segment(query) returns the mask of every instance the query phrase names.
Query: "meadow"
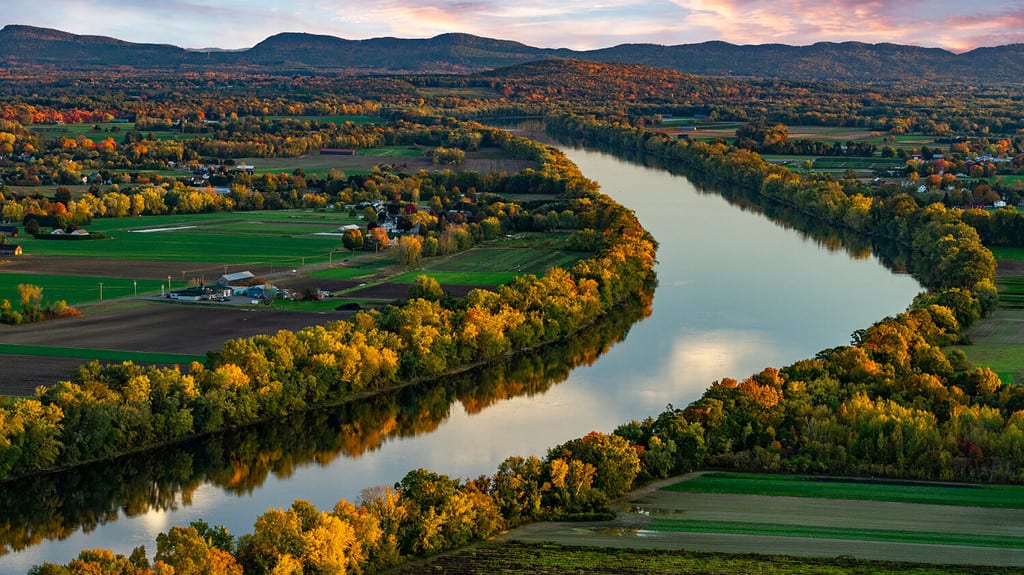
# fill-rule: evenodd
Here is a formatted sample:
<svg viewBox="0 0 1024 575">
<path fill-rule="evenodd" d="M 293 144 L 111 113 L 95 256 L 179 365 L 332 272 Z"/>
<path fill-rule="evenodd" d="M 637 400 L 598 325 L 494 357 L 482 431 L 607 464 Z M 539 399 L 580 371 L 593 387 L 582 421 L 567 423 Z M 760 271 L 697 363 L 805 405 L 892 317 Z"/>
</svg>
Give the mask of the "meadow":
<svg viewBox="0 0 1024 575">
<path fill-rule="evenodd" d="M 900 481 L 841 479 L 817 477 L 713 472 L 666 487 L 667 491 L 686 493 L 711 493 L 837 499 L 959 506 L 1024 509 L 1024 487 L 999 485 L 946 485 L 935 483 L 930 484 Z"/>
<path fill-rule="evenodd" d="M 67 137 L 73 138 L 86 137 L 96 142 L 104 140 L 108 137 L 111 137 L 120 144 L 124 137 L 124 134 L 135 130 L 135 122 L 104 122 L 92 124 L 44 124 L 32 125 L 29 129 L 44 137 L 50 138 Z M 158 140 L 186 140 L 194 138 L 212 138 L 212 133 L 183 132 L 179 130 L 145 130 L 141 132 L 147 137 L 151 137 Z"/>
<path fill-rule="evenodd" d="M 0 355 L 13 355 L 43 357 L 56 357 L 117 362 L 130 361 L 137 363 L 146 363 L 188 365 L 193 361 L 203 363 L 206 359 L 206 355 L 196 355 L 116 350 L 23 345 L 0 343 Z"/>
<path fill-rule="evenodd" d="M 166 285 L 164 281 L 153 279 L 133 279 L 129 277 L 102 277 L 25 273 L 6 273 L 0 275 L 0 300 L 7 299 L 16 309 L 20 309 L 20 299 L 18 284 L 27 284 L 42 287 L 43 305 L 63 300 L 72 306 L 87 302 L 99 301 L 145 294 L 159 293 Z M 132 271 L 126 268 L 126 273 Z"/>
<path fill-rule="evenodd" d="M 893 575 L 1010 575 L 1024 573 L 1020 568 L 918 564 L 912 563 L 857 560 L 847 556 L 831 558 L 799 558 L 749 554 L 703 553 L 690 550 L 647 550 L 557 545 L 559 544 L 510 542 L 487 542 L 394 570 L 395 574 L 446 573 L 461 575 L 502 575 L 524 573 L 539 575 L 552 575 L 590 573 L 611 573 L 629 575 L 732 575 L 744 573 L 766 575 L 791 575 L 799 573 L 822 575 L 872 575 L 882 573 Z"/>
<path fill-rule="evenodd" d="M 280 212 L 247 212 L 98 219 L 86 227 L 91 231 L 106 233 L 108 239 L 90 240 L 44 240 L 27 237 L 19 241 L 26 254 L 106 258 L 130 260 L 199 262 L 212 262 L 237 265 L 291 267 L 328 262 L 334 251 L 342 249 L 340 236 L 317 234 L 334 233 L 340 225 L 354 223 L 358 220 L 340 212 L 295 211 Z"/>
</svg>

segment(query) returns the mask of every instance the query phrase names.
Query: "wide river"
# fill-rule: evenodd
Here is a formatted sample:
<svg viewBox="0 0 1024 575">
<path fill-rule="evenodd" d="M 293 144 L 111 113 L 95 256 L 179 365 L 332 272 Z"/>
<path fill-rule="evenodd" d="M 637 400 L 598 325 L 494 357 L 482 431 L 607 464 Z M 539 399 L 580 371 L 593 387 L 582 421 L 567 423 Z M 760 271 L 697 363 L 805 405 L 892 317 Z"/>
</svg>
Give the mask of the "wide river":
<svg viewBox="0 0 1024 575">
<path fill-rule="evenodd" d="M 725 377 L 741 379 L 767 366 L 781 367 L 830 347 L 849 343 L 851 332 L 904 309 L 921 288 L 913 278 L 887 270 L 874 256 L 856 258 L 773 222 L 759 213 L 739 209 L 718 195 L 701 192 L 684 177 L 630 163 L 601 152 L 562 147 L 586 176 L 599 182 L 603 191 L 634 211 L 660 244 L 657 269 L 659 281 L 651 315 L 633 326 L 626 337 L 591 363 L 574 368 L 566 379 L 543 390 L 498 401 L 483 409 L 468 409 L 461 403 L 439 408 L 442 414 L 419 435 L 388 429 L 364 429 L 365 433 L 384 438 L 352 454 L 302 458 L 284 472 L 266 474 L 266 480 L 239 488 L 224 488 L 231 480 L 195 482 L 182 492 L 158 485 L 160 505 L 106 499 L 98 510 L 82 511 L 83 502 L 59 504 L 95 518 L 87 534 L 72 521 L 64 526 L 65 540 L 44 540 L 21 551 L 11 551 L 12 541 L 0 541 L 0 574 L 20 574 L 42 561 L 65 563 L 87 548 L 110 548 L 123 555 L 144 544 L 152 561 L 157 533 L 202 518 L 212 525 L 226 525 L 236 536 L 250 531 L 255 518 L 268 508 L 286 508 L 298 497 L 330 510 L 340 498 L 356 501 L 362 488 L 397 483 L 409 470 L 421 467 L 462 479 L 492 473 L 502 460 L 512 455 L 545 455 L 547 448 L 595 430 L 609 432 L 623 422 L 659 414 L 669 403 L 685 407 L 715 380 Z M 14 513 L 0 507 L 0 533 L 54 530 L 12 524 Z M 77 493 L 77 498 L 87 501 L 93 493 Z"/>
</svg>

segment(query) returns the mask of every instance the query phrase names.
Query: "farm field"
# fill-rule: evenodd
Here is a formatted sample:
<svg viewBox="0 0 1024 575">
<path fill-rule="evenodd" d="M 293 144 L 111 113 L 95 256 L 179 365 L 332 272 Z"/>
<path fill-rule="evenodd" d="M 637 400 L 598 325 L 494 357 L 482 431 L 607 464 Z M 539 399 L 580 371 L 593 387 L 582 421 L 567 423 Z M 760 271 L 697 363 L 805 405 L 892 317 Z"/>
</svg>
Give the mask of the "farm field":
<svg viewBox="0 0 1024 575">
<path fill-rule="evenodd" d="M 378 164 L 394 164 L 402 171 L 412 173 L 421 169 L 434 170 L 438 168 L 430 159 L 424 156 L 425 148 L 402 146 L 390 146 L 378 148 L 357 149 L 355 155 L 329 155 L 309 154 L 293 158 L 242 158 L 235 160 L 239 164 L 253 165 L 255 174 L 274 173 L 291 173 L 297 169 L 301 169 L 308 175 L 326 176 L 333 170 L 340 171 L 348 175 L 369 173 Z M 535 162 L 512 159 L 495 147 L 467 153 L 465 162 L 458 168 L 485 173 L 492 171 L 516 172 L 528 167 L 537 167 Z"/>
<path fill-rule="evenodd" d="M 329 322 L 350 316 L 353 311 L 335 311 L 341 304 L 356 303 L 365 308 L 406 298 L 415 276 L 426 274 L 436 277 L 445 291 L 459 297 L 478 287 L 494 287 L 524 273 L 542 274 L 551 266 L 571 267 L 582 254 L 562 250 L 567 233 L 524 234 L 494 242 L 501 247 L 479 248 L 444 258 L 422 260 L 423 269 L 405 271 L 394 264 L 389 254 L 352 253 L 341 249 L 337 226 L 358 221 L 345 213 L 303 210 L 96 219 L 88 228 L 109 235 L 107 240 L 25 240 L 26 255 L 7 259 L 0 266 L 0 296 L 19 306 L 18 283 L 42 286 L 44 304 L 63 299 L 86 314 L 80 317 L 20 326 L 0 326 L 0 357 L 32 359 L 10 363 L 0 393 L 29 394 L 37 385 L 48 385 L 68 377 L 78 365 L 88 360 L 186 364 L 220 348 L 228 340 Z M 211 282 L 222 274 L 246 270 L 299 294 L 322 289 L 337 296 L 318 301 L 280 301 L 256 308 L 228 303 L 179 303 L 151 297 L 201 281 Z"/>
<path fill-rule="evenodd" d="M 48 385 L 67 378 L 77 366 L 91 359 L 120 361 L 133 358 L 141 363 L 165 363 L 174 356 L 205 356 L 205 352 L 218 349 L 229 339 L 276 333 L 279 329 L 296 330 L 309 325 L 322 324 L 347 317 L 346 311 L 326 314 L 265 309 L 239 308 L 223 305 L 194 305 L 155 301 L 132 300 L 127 302 L 90 306 L 87 315 L 52 322 L 15 326 L 0 325 L 0 355 L 4 362 L 4 377 L 0 382 L 0 394 L 27 393 L 36 385 Z M 31 361 L 7 361 L 17 357 L 31 357 Z M 140 354 L 131 358 L 117 352 L 134 352 Z M 48 348 L 53 355 L 43 357 L 41 348 Z M 32 356 L 25 356 L 26 349 L 20 346 L 31 346 Z"/>
<path fill-rule="evenodd" d="M 324 116 L 302 115 L 271 115 L 261 117 L 266 120 L 272 120 L 291 119 L 303 121 L 309 121 L 326 122 L 338 124 L 343 124 L 350 121 L 354 124 L 372 124 L 381 123 L 382 119 L 369 116 L 355 115 L 342 115 Z"/>
<path fill-rule="evenodd" d="M 335 232 L 338 226 L 355 222 L 354 218 L 340 212 L 293 211 L 289 213 L 250 212 L 98 219 L 86 227 L 91 231 L 105 233 L 109 238 L 98 240 L 42 240 L 30 237 L 18 238 L 26 256 L 35 255 L 158 261 L 211 262 L 244 266 L 295 267 L 314 262 L 327 263 L 332 250 L 341 249 L 340 237 L 320 234 Z"/>
<path fill-rule="evenodd" d="M 861 559 L 969 565 L 1024 566 L 1024 546 L 1019 535 L 1024 531 L 1024 509 L 1015 509 L 807 497 L 776 496 L 739 493 L 674 492 L 664 489 L 673 482 L 666 482 L 632 493 L 621 505 L 617 518 L 610 522 L 532 524 L 511 532 L 501 539 L 539 543 L 639 549 L 667 549 L 732 553 L 750 553 L 812 557 L 850 557 Z M 882 493 L 900 489 L 893 485 L 877 486 Z"/>
<path fill-rule="evenodd" d="M 1012 575 L 1024 571 L 1002 567 L 934 565 L 860 560 L 845 557 L 824 559 L 770 556 L 747 554 L 715 554 L 686 550 L 642 550 L 518 542 L 487 542 L 392 571 L 397 574 L 443 573 L 473 575 L 500 575 L 524 573 L 539 575 L 559 575 L 567 573 L 610 573 L 630 575 L 727 575 L 751 573 L 763 575 L 791 575 L 797 573 L 824 575 L 864 575 L 882 573 L 893 575 Z"/>
<path fill-rule="evenodd" d="M 665 487 L 669 491 L 684 493 L 722 493 L 754 495 L 837 499 L 982 507 L 1024 509 L 1024 487 L 1014 486 L 921 483 L 908 481 L 893 482 L 822 477 L 711 472 Z"/>
<path fill-rule="evenodd" d="M 125 297 L 150 293 L 159 293 L 162 287 L 166 287 L 166 281 L 155 279 L 132 279 L 121 277 L 85 276 L 21 273 L 0 273 L 0 300 L 8 300 L 17 308 L 20 300 L 18 284 L 28 284 L 43 287 L 43 304 L 64 300 L 71 306 L 87 302 Z"/>
<path fill-rule="evenodd" d="M 553 267 L 570 268 L 586 254 L 579 252 L 572 252 L 541 248 L 495 248 L 485 247 L 467 251 L 427 267 L 431 270 L 459 272 L 511 272 L 541 275 Z"/>
<path fill-rule="evenodd" d="M 965 342 L 954 347 L 964 351 L 972 365 L 988 367 L 997 373 L 1003 382 L 1013 384 L 1024 382 L 1024 348 L 1021 344 L 1024 339 L 1024 250 L 1017 248 L 992 247 L 991 249 L 997 260 L 996 285 L 999 295 L 999 304 L 995 312 L 972 325 L 966 333 Z"/>
<path fill-rule="evenodd" d="M 44 124 L 32 125 L 29 129 L 44 137 L 54 138 L 63 137 L 75 138 L 80 137 L 86 137 L 96 142 L 104 140 L 110 136 L 120 144 L 124 134 L 135 130 L 135 122 L 103 122 L 99 123 L 65 124 Z M 142 133 L 148 137 L 149 135 L 158 140 L 184 140 L 194 138 L 211 138 L 214 134 L 208 133 L 182 132 L 178 130 L 143 130 Z"/>
<path fill-rule="evenodd" d="M 1024 309 L 1001 307 L 990 316 L 972 325 L 967 332 L 967 339 L 970 344 L 953 346 L 965 352 L 972 365 L 985 366 L 996 372 L 1005 383 L 1024 383 L 1024 348 L 1021 344 L 1024 339 Z"/>
</svg>

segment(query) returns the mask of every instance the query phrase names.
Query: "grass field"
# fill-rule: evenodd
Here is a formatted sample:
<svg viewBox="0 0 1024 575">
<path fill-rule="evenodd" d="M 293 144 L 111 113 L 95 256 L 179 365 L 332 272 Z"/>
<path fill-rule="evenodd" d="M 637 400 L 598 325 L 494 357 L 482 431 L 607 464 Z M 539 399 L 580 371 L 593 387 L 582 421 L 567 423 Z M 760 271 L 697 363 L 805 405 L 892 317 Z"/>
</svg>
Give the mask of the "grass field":
<svg viewBox="0 0 1024 575">
<path fill-rule="evenodd" d="M 1022 487 L 956 485 L 913 482 L 901 485 L 842 478 L 826 480 L 804 477 L 715 472 L 691 474 L 683 481 L 658 483 L 633 491 L 615 505 L 616 519 L 583 523 L 555 522 L 529 524 L 502 536 L 498 540 L 543 544 L 554 547 L 579 545 L 614 548 L 619 552 L 659 555 L 659 550 L 681 550 L 785 556 L 843 558 L 851 566 L 864 559 L 944 564 L 936 570 L 922 567 L 921 573 L 986 572 L 982 567 L 963 571 L 946 565 L 999 565 L 1008 571 L 1024 567 Z M 864 573 L 890 572 L 887 567 L 863 565 Z M 809 563 L 805 570 L 786 570 L 793 573 L 825 573 Z"/>
<path fill-rule="evenodd" d="M 293 119 L 303 121 L 309 121 L 328 122 L 336 124 L 343 124 L 346 122 L 350 122 L 354 124 L 370 124 L 381 123 L 381 119 L 368 116 L 354 115 L 315 116 L 305 115 L 296 115 L 272 116 L 263 116 L 263 119 L 268 120 Z"/>
<path fill-rule="evenodd" d="M 548 575 L 595 573 L 635 575 L 728 575 L 743 574 L 776 575 L 811 574 L 820 575 L 875 575 L 883 573 L 893 575 L 1010 575 L 1022 573 L 1019 569 L 1004 567 L 934 565 L 858 560 L 848 557 L 822 558 L 818 559 L 760 555 L 703 553 L 685 550 L 646 550 L 568 546 L 546 543 L 487 542 L 394 570 L 395 574 L 444 573 L 471 575 L 506 575 L 524 573 Z"/>
<path fill-rule="evenodd" d="M 369 276 L 375 272 L 375 268 L 369 266 L 355 265 L 349 266 L 334 267 L 315 271 L 308 274 L 310 277 L 330 279 L 352 279 Z M 343 256 L 335 255 L 336 260 Z M 346 251 L 345 256 L 349 255 Z"/>
<path fill-rule="evenodd" d="M 5 299 L 10 300 L 15 310 L 20 309 L 20 296 L 17 288 L 18 284 L 29 284 L 43 287 L 43 305 L 63 300 L 71 305 L 100 300 L 100 289 L 104 300 L 149 293 L 158 293 L 166 283 L 156 280 L 138 280 L 121 277 L 90 277 L 46 274 L 0 273 L 0 300 Z"/>
<path fill-rule="evenodd" d="M 44 137 L 50 138 L 67 137 L 75 138 L 83 136 L 98 142 L 111 137 L 120 144 L 124 134 L 135 130 L 135 122 L 119 123 L 107 123 L 59 124 L 61 125 L 43 124 L 30 126 L 29 129 Z M 195 133 L 170 130 L 143 130 L 141 133 L 148 137 L 150 135 L 157 140 L 186 140 L 194 138 L 213 138 L 213 133 Z"/>
<path fill-rule="evenodd" d="M 477 286 L 497 286 L 507 283 L 520 274 L 511 272 L 444 271 L 428 269 L 410 271 L 399 275 L 389 281 L 396 283 L 413 283 L 418 276 L 427 276 L 433 278 L 440 284 L 453 284 Z"/>
<path fill-rule="evenodd" d="M 973 365 L 986 366 L 997 372 L 1004 383 L 1017 383 L 1024 382 L 1024 331 L 1024 309 L 1000 306 L 994 313 L 972 325 L 967 332 L 968 345 L 953 346 L 964 351 Z"/>
<path fill-rule="evenodd" d="M 749 535 L 873 541 L 942 545 L 952 545 L 994 548 L 1024 549 L 1024 539 L 1016 536 L 991 536 L 968 534 L 942 533 L 922 531 L 902 531 L 878 529 L 866 529 L 835 527 L 798 526 L 783 524 L 748 523 L 741 522 L 677 520 L 655 518 L 645 528 L 652 531 L 737 534 Z"/>
<path fill-rule="evenodd" d="M 426 268 L 432 271 L 461 272 L 509 272 L 517 274 L 531 274 L 542 275 L 552 267 L 570 268 L 586 254 L 579 252 L 568 252 L 555 249 L 523 247 L 519 248 L 492 248 L 487 247 L 470 250 L 443 260 Z"/>
<path fill-rule="evenodd" d="M 201 362 L 205 361 L 206 357 L 195 355 L 163 353 L 77 348 L 20 345 L 0 343 L 0 355 L 22 355 L 44 357 L 62 357 L 91 360 L 112 361 L 118 362 L 127 361 L 143 364 L 157 363 L 187 365 L 194 361 Z"/>
<path fill-rule="evenodd" d="M 317 262 L 327 263 L 331 251 L 341 247 L 340 237 L 315 234 L 334 231 L 338 226 L 356 221 L 345 214 L 338 212 L 291 211 L 287 212 L 252 212 L 98 219 L 88 226 L 88 230 L 106 233 L 110 239 L 65 241 L 28 238 L 18 238 L 26 254 L 53 255 L 160 261 L 222 262 L 228 264 L 297 266 Z"/>
<path fill-rule="evenodd" d="M 1024 261 L 1024 248 L 1016 247 L 1005 247 L 993 246 L 989 248 L 997 261 L 1001 260 Z"/>
<path fill-rule="evenodd" d="M 816 170 L 846 170 L 846 169 L 875 171 L 892 169 L 903 166 L 904 161 L 892 158 L 835 157 L 819 157 L 814 160 L 814 164 L 813 168 Z"/>
<path fill-rule="evenodd" d="M 669 486 L 666 490 L 675 492 L 696 493 L 718 493 L 873 501 L 1016 509 L 1024 509 L 1024 487 L 996 485 L 931 485 L 849 480 L 833 480 L 814 477 L 726 473 L 706 473 L 699 477 Z"/>
<path fill-rule="evenodd" d="M 359 155 L 375 157 L 390 157 L 411 158 L 422 157 L 425 151 L 419 148 L 401 147 L 394 147 L 370 148 L 357 150 Z"/>
</svg>

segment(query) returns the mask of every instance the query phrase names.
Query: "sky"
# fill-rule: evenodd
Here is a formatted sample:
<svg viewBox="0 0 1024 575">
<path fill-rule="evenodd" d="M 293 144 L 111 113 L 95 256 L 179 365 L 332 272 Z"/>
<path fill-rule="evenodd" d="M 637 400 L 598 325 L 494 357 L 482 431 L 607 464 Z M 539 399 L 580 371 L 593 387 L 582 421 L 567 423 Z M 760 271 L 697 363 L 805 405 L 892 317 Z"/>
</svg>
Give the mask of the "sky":
<svg viewBox="0 0 1024 575">
<path fill-rule="evenodd" d="M 535 47 L 587 50 L 627 43 L 686 44 L 718 39 L 736 44 L 780 43 L 805 46 L 819 41 L 911 44 L 963 52 L 974 48 L 1024 42 L 1024 3 L 1019 0 L 472 0 L 384 0 L 361 2 L 328 0 L 3 0 L 0 25 L 21 24 L 57 29 L 73 33 L 109 36 L 132 42 L 171 44 L 187 48 L 245 49 L 279 32 L 306 32 L 356 40 L 379 37 L 428 38 L 451 31 L 520 42 Z"/>
</svg>

